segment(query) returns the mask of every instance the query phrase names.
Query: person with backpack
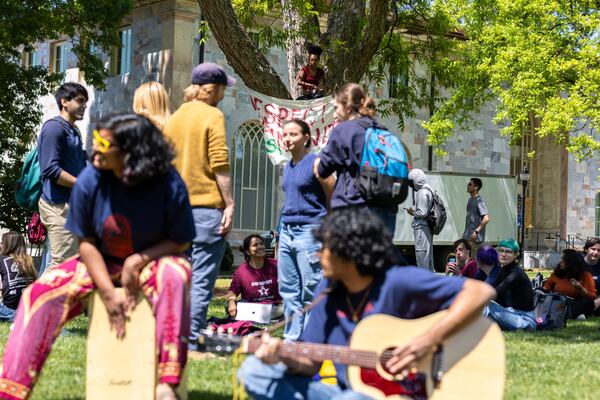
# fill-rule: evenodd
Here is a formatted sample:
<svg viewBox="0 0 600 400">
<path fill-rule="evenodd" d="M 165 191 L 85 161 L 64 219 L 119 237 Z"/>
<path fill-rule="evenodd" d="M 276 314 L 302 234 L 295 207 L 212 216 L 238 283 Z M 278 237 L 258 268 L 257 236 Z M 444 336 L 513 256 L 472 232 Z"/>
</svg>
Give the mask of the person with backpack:
<svg viewBox="0 0 600 400">
<path fill-rule="evenodd" d="M 27 247 L 24 238 L 20 233 L 13 231 L 9 231 L 2 236 L 2 244 L 0 247 L 0 280 L 2 295 L 2 301 L 0 304 L 0 321 L 13 321 L 18 307 L 23 290 L 36 279 L 38 275 L 33 263 L 32 259 L 27 253 Z"/>
<path fill-rule="evenodd" d="M 375 119 L 375 101 L 369 97 L 361 86 L 355 83 L 348 83 L 336 90 L 334 97 L 336 119 L 341 122 L 333 128 L 328 143 L 315 160 L 314 167 L 315 177 L 326 178 L 337 172 L 337 179 L 331 201 L 331 208 L 336 209 L 348 207 L 357 207 L 366 209 L 380 218 L 393 236 L 395 229 L 398 204 L 405 200 L 408 188 L 408 170 L 410 166 L 410 155 L 400 141 Z M 388 177 L 383 180 L 384 185 L 382 189 L 391 191 L 387 195 L 392 199 L 367 198 L 372 194 L 359 182 L 370 183 L 368 173 L 363 174 L 361 168 L 362 162 L 374 154 L 365 151 L 366 135 L 370 133 L 377 133 L 374 139 L 383 138 L 386 133 L 390 141 L 396 142 L 398 146 L 393 148 L 393 152 L 387 160 L 397 166 L 394 177 Z"/>
<path fill-rule="evenodd" d="M 413 189 L 413 200 L 415 208 L 409 208 L 405 211 L 413 217 L 412 227 L 414 231 L 416 266 L 435 271 L 433 259 L 433 236 L 428 223 L 428 217 L 433 205 L 433 192 L 425 174 L 421 169 L 414 168 L 409 172 L 408 179 L 409 184 Z"/>
<path fill-rule="evenodd" d="M 585 266 L 581 255 L 575 249 L 565 249 L 562 253 L 561 260 L 543 286 L 544 290 L 563 294 L 571 298 L 571 312 L 568 317 L 573 319 L 577 318 L 581 315 L 588 317 L 592 316 L 596 307 L 594 303 L 597 294 L 594 280 L 591 274 L 585 270 Z"/>
<path fill-rule="evenodd" d="M 51 255 L 51 261 L 46 270 L 51 269 L 77 253 L 78 247 L 76 237 L 65 228 L 66 218 L 69 207 L 69 197 L 79 174 L 86 165 L 86 156 L 83 148 L 81 135 L 74 122 L 82 120 L 87 106 L 88 96 L 87 89 L 78 83 L 69 82 L 60 86 L 55 95 L 59 110 L 59 115 L 47 121 L 42 127 L 37 143 L 39 163 L 42 179 L 42 187 L 41 196 L 38 203 L 41 220 L 47 229 Z"/>
</svg>

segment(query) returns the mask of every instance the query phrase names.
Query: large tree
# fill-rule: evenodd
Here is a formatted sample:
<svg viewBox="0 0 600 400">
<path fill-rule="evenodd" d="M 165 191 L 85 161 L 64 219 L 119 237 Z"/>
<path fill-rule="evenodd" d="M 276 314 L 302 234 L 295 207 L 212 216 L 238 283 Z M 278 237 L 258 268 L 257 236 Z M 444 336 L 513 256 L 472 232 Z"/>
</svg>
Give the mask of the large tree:
<svg viewBox="0 0 600 400">
<path fill-rule="evenodd" d="M 22 230 L 29 213 L 19 208 L 14 201 L 14 185 L 19 176 L 24 154 L 31 146 L 41 119 L 41 109 L 36 99 L 53 91 L 62 77 L 58 74 L 50 74 L 46 66 L 25 68 L 22 63 L 22 53 L 32 50 L 37 42 L 67 38 L 73 42 L 73 52 L 77 55 L 79 68 L 84 72 L 86 81 L 97 88 L 104 87 L 103 80 L 106 75 L 102 62 L 90 49 L 91 43 L 108 51 L 114 45 L 119 44 L 117 30 L 122 19 L 132 8 L 133 0 L 30 0 L 24 1 L 2 0 L 0 4 L 0 96 L 0 227 Z"/>
<path fill-rule="evenodd" d="M 516 143 L 527 128 L 539 136 L 552 136 L 580 158 L 597 156 L 600 145 L 595 135 L 600 115 L 598 110 L 599 68 L 599 4 L 596 0 L 285 0 L 198 0 L 202 13 L 229 62 L 250 88 L 272 96 L 290 98 L 289 85 L 284 84 L 261 51 L 264 46 L 276 45 L 288 51 L 289 72 L 298 70 L 298 49 L 305 39 L 320 44 L 325 50 L 323 62 L 327 70 L 329 88 L 366 78 L 379 83 L 385 78 L 402 76 L 405 84 L 399 85 L 391 98 L 380 102 L 382 115 L 397 114 L 400 121 L 413 116 L 417 108 L 428 108 L 433 117 L 423 126 L 430 131 L 428 141 L 442 152 L 446 141 L 457 127 L 468 127 L 482 105 L 491 100 L 497 101 L 496 121 L 504 126 L 501 131 Z"/>
</svg>

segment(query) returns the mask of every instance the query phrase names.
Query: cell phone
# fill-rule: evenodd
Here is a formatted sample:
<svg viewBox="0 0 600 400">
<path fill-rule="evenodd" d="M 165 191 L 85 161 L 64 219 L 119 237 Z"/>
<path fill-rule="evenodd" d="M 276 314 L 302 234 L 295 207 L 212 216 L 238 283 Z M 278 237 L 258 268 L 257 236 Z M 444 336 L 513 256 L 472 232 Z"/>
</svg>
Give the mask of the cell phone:
<svg viewBox="0 0 600 400">
<path fill-rule="evenodd" d="M 448 263 L 452 263 L 450 262 L 454 263 L 456 262 L 456 258 L 452 256 L 453 257 L 449 257 L 447 261 Z"/>
</svg>

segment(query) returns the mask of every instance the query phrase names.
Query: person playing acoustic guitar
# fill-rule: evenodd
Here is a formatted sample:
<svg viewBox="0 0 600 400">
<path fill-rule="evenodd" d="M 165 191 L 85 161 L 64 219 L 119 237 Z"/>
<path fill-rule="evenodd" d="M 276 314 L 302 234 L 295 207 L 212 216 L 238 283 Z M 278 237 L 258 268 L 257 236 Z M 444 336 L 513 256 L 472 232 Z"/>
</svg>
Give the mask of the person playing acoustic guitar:
<svg viewBox="0 0 600 400">
<path fill-rule="evenodd" d="M 442 276 L 419 268 L 398 266 L 391 235 L 378 218 L 354 208 L 347 208 L 334 211 L 324 218 L 315 236 L 323 245 L 320 256 L 324 279 L 319 288 L 307 327 L 300 338 L 303 342 L 347 346 L 358 321 L 374 314 L 386 314 L 405 319 L 415 319 L 446 309 L 446 313 L 425 332 L 380 356 L 383 368 L 393 375 L 408 376 L 413 373 L 418 361 L 433 352 L 449 336 L 481 315 L 483 308 L 495 295 L 494 289 L 487 284 L 470 279 Z M 264 334 L 259 348 L 243 364 L 239 374 L 247 392 L 256 399 L 297 399 L 314 400 L 367 399 L 372 398 L 350 388 L 346 375 L 346 366 L 336 362 L 338 385 L 327 385 L 311 378 L 319 369 L 321 363 L 312 361 L 307 356 L 291 356 L 284 351 L 287 343 Z M 371 337 L 370 341 L 377 342 L 378 337 Z M 387 381 L 393 385 L 398 381 Z"/>
</svg>

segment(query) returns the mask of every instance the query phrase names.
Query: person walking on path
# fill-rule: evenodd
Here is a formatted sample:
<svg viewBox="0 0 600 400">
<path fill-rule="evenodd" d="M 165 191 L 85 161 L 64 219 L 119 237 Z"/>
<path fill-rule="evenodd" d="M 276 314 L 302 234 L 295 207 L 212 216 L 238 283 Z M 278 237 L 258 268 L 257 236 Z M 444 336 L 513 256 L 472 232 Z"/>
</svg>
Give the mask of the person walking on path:
<svg viewBox="0 0 600 400">
<path fill-rule="evenodd" d="M 107 310 L 111 326 L 119 339 L 125 336 L 125 320 L 135 305 L 136 294 L 141 290 L 151 304 L 156 319 L 157 375 L 156 399 L 176 400 L 174 389 L 179 384 L 187 359 L 187 347 L 182 338 L 187 336 L 189 327 L 189 305 L 188 298 L 191 267 L 183 253 L 195 235 L 190 203 L 184 182 L 172 166 L 173 150 L 159 130 L 147 118 L 134 114 L 108 116 L 100 122 L 94 133 L 92 163 L 82 171 L 71 195 L 71 205 L 67 217 L 66 228 L 79 238 L 79 256 L 71 258 L 43 275 L 23 292 L 14 323 L 4 350 L 0 380 L 0 399 L 25 399 L 29 397 L 62 326 L 84 312 L 90 294 L 97 289 Z M 122 297 L 114 288 L 120 284 L 126 294 Z"/>
<path fill-rule="evenodd" d="M 192 84 L 184 90 L 186 102 L 171 117 L 164 132 L 174 145 L 176 152 L 175 165 L 187 185 L 195 224 L 196 235 L 192 243 L 191 326 L 189 345 L 191 351 L 198 350 L 197 340 L 201 329 L 205 329 L 208 307 L 219 271 L 219 267 L 225 251 L 226 237 L 231 229 L 234 215 L 234 204 L 230 173 L 229 152 L 226 139 L 225 116 L 216 106 L 224 97 L 225 87 L 235 85 L 235 80 L 228 76 L 221 66 L 211 63 L 202 63 L 195 67 L 192 73 Z"/>
<path fill-rule="evenodd" d="M 462 237 L 470 242 L 472 250 L 472 254 L 477 254 L 477 250 L 485 240 L 486 225 L 488 224 L 490 220 L 487 208 L 483 198 L 478 194 L 482 187 L 482 181 L 478 178 L 471 178 L 467 186 L 467 192 L 471 195 L 467 203 L 466 213 L 465 228 Z"/>
<path fill-rule="evenodd" d="M 406 210 L 409 215 L 413 216 L 413 221 L 411 225 L 414 231 L 416 264 L 417 266 L 434 271 L 433 252 L 433 236 L 428 224 L 427 219 L 433 205 L 433 192 L 425 174 L 421 169 L 414 168 L 408 174 L 409 184 L 413 189 L 413 197 L 415 209 L 410 208 Z"/>
<path fill-rule="evenodd" d="M 283 300 L 286 323 L 284 331 L 284 338 L 291 341 L 297 340 L 302 333 L 309 319 L 309 313 L 301 313 L 302 309 L 313 300 L 316 288 L 322 278 L 320 261 L 317 254 L 321 247 L 319 242 L 314 238 L 314 230 L 320 226 L 320 220 L 327 214 L 327 206 L 336 181 L 332 176 L 319 180 L 314 173 L 313 166 L 316 156 L 310 153 L 311 135 L 309 126 L 302 120 L 294 119 L 285 124 L 283 130 L 283 141 L 286 149 L 293 156 L 284 169 L 282 186 L 285 194 L 285 200 L 282 212 L 282 225 L 280 233 L 278 255 L 278 273 L 279 291 Z"/>
<path fill-rule="evenodd" d="M 42 192 L 38 205 L 41 219 L 47 230 L 51 256 L 50 265 L 46 267 L 47 272 L 78 252 L 78 245 L 75 236 L 65 229 L 66 216 L 68 211 L 70 194 L 79 174 L 85 166 L 86 158 L 82 143 L 81 135 L 74 122 L 82 120 L 87 106 L 88 96 L 87 90 L 80 84 L 69 82 L 60 86 L 55 95 L 59 110 L 59 115 L 49 120 L 43 125 L 37 142 L 39 163 L 42 177 Z"/>
<path fill-rule="evenodd" d="M 333 128 L 330 138 L 327 144 L 317 157 L 314 164 L 315 176 L 322 178 L 326 178 L 337 172 L 337 178 L 331 201 L 331 208 L 335 209 L 347 207 L 359 207 L 371 212 L 378 216 L 393 236 L 396 224 L 397 206 L 389 207 L 367 206 L 365 197 L 361 194 L 356 182 L 360 172 L 360 164 L 365 142 L 365 131 L 370 127 L 376 127 L 383 128 L 375 118 L 375 101 L 369 97 L 361 86 L 355 83 L 348 83 L 336 90 L 334 98 L 336 110 L 336 119 L 341 122 Z"/>
</svg>

